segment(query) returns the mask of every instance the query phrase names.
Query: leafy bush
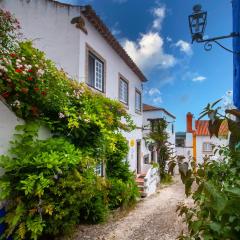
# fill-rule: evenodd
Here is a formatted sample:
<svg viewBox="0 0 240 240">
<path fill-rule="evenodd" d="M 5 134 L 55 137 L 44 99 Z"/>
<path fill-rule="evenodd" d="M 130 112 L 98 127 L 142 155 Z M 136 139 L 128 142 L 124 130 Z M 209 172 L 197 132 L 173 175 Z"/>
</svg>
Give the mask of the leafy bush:
<svg viewBox="0 0 240 240">
<path fill-rule="evenodd" d="M 230 146 L 220 148 L 215 150 L 220 156 L 218 161 L 206 159 L 203 165 L 199 165 L 197 169 L 188 169 L 186 174 L 182 174 L 183 183 L 185 184 L 185 191 L 188 196 L 191 195 L 194 200 L 194 205 L 189 207 L 183 204 L 179 206 L 178 210 L 180 215 L 183 215 L 188 226 L 189 234 L 180 236 L 179 239 L 206 239 L 210 240 L 227 239 L 235 240 L 239 239 L 240 233 L 240 207 L 239 203 L 240 199 L 240 166 L 239 162 L 240 156 L 240 146 L 239 142 L 240 130 L 240 123 L 233 120 L 233 116 L 238 117 L 240 116 L 240 111 L 235 109 L 230 110 L 226 110 L 227 115 L 223 118 L 223 115 L 218 113 L 219 108 L 213 109 L 219 101 L 214 102 L 216 103 L 210 104 L 203 111 L 202 116 L 210 115 L 209 131 L 211 135 L 217 136 L 222 122 L 227 120 L 229 129 L 231 133 L 230 140 Z M 191 188 L 193 183 L 195 183 L 193 190 Z M 192 166 L 195 166 L 195 161 L 193 161 Z"/>
<path fill-rule="evenodd" d="M 17 139 L 11 143 L 10 155 L 0 157 L 0 165 L 5 171 L 4 175 L 0 177 L 0 200 L 4 200 L 7 204 L 7 215 L 0 220 L 7 224 L 7 230 L 4 237 L 11 235 L 16 239 L 37 239 L 44 237 L 51 239 L 56 235 L 70 231 L 79 221 L 95 223 L 104 221 L 110 209 L 133 203 L 138 193 L 133 175 L 130 171 L 128 163 L 123 161 L 128 149 L 126 141 L 121 134 L 122 131 L 131 131 L 134 127 L 133 122 L 125 109 L 119 102 L 107 98 L 90 90 L 86 84 L 77 82 L 69 78 L 63 70 L 58 70 L 53 62 L 45 58 L 45 54 L 34 47 L 31 42 L 20 42 L 17 38 L 18 21 L 9 13 L 0 9 L 0 95 L 16 115 L 26 121 L 27 125 L 16 127 L 22 133 L 16 135 Z M 52 137 L 46 140 L 37 140 L 37 125 L 31 121 L 37 121 L 51 130 Z M 111 181 L 96 176 L 95 170 L 96 164 L 107 161 L 107 171 Z"/>
<path fill-rule="evenodd" d="M 81 219 L 86 219 L 92 222 L 97 222 L 102 221 L 106 218 L 107 209 L 106 205 L 107 201 L 106 183 L 103 179 L 99 180 L 94 171 L 92 159 L 82 154 L 80 150 L 75 148 L 72 144 L 62 138 L 50 138 L 46 140 L 40 140 L 36 139 L 38 126 L 34 123 L 16 127 L 24 133 L 16 134 L 17 139 L 12 143 L 11 156 L 1 156 L 0 166 L 4 169 L 5 173 L 0 179 L 1 200 L 8 200 L 7 209 L 7 214 L 4 220 L 8 226 L 6 236 L 13 235 L 15 239 L 36 239 L 40 236 L 49 235 L 56 235 L 60 233 L 69 231 Z"/>
<path fill-rule="evenodd" d="M 109 148 L 106 155 L 107 156 L 106 167 L 106 174 L 108 178 L 109 182 L 109 208 L 114 209 L 120 207 L 124 207 L 133 205 L 136 201 L 136 199 L 139 195 L 139 191 L 137 186 L 135 180 L 134 174 L 129 170 L 129 164 L 126 158 L 127 154 L 129 150 L 128 144 L 125 138 L 121 134 L 117 134 L 115 142 L 116 149 L 112 152 Z"/>
<path fill-rule="evenodd" d="M 109 179 L 109 196 L 108 194 L 109 200 L 109 208 L 111 209 L 115 209 L 121 207 L 123 208 L 131 206 L 135 204 L 136 202 L 137 197 L 139 197 L 139 191 L 133 178 L 127 181 L 128 182 L 124 182 L 120 179 L 114 178 L 113 179 Z"/>
</svg>

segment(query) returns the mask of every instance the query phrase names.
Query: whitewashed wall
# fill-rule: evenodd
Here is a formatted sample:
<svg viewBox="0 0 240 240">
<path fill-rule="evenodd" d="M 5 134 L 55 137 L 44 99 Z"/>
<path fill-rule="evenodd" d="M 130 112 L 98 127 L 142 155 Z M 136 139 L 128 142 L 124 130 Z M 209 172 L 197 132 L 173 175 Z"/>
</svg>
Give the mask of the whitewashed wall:
<svg viewBox="0 0 240 240">
<path fill-rule="evenodd" d="M 184 162 L 185 161 L 188 161 L 189 157 L 192 157 L 193 155 L 193 148 L 191 147 L 176 147 L 176 156 L 184 156 L 185 158 Z"/>
<path fill-rule="evenodd" d="M 80 9 L 77 7 L 60 7 L 58 3 L 49 2 L 45 0 L 2 0 L 0 3 L 0 7 L 9 11 L 14 14 L 19 21 L 22 27 L 21 31 L 24 37 L 28 39 L 34 40 L 34 45 L 38 48 L 46 53 L 47 57 L 53 60 L 59 68 L 63 68 L 71 77 L 78 79 L 79 77 L 79 47 L 80 31 L 75 26 L 70 23 L 72 18 L 80 15 Z"/>
<path fill-rule="evenodd" d="M 160 111 L 144 111 L 143 116 L 143 125 L 145 126 L 149 126 L 146 128 L 149 128 L 150 121 L 149 123 L 148 119 L 152 119 L 163 118 L 168 122 L 167 132 L 169 137 L 168 140 L 172 145 L 173 152 L 175 153 L 175 119 L 166 114 L 164 111 L 158 110 Z M 147 130 L 143 132 L 146 134 L 150 131 L 149 130 Z M 174 132 L 172 132 L 172 123 L 174 127 Z"/>
<path fill-rule="evenodd" d="M 137 162 L 136 149 L 136 140 L 142 139 L 142 114 L 135 113 L 135 87 L 142 92 L 142 83 L 139 79 L 103 38 L 87 20 L 85 22 L 88 33 L 87 35 L 70 23 L 72 18 L 80 15 L 80 9 L 76 7 L 61 6 L 57 3 L 49 2 L 46 0 L 1 0 L 0 7 L 10 11 L 18 18 L 21 24 L 23 33 L 26 38 L 34 39 L 34 45 L 46 53 L 47 57 L 53 60 L 59 68 L 62 68 L 72 77 L 82 81 L 86 81 L 86 42 L 106 60 L 106 96 L 113 99 L 118 99 L 118 73 L 122 74 L 129 82 L 129 107 L 128 111 L 138 128 L 132 132 L 124 134 L 127 139 L 135 141 L 135 145 L 130 148 L 129 156 L 130 165 L 132 170 L 136 169 Z M 145 154 L 146 150 L 142 140 L 142 148 L 141 157 Z"/>
<path fill-rule="evenodd" d="M 224 146 L 228 145 L 228 139 L 224 138 L 218 138 L 214 137 L 210 138 L 209 136 L 197 136 L 197 142 L 196 147 L 197 153 L 196 157 L 198 165 L 199 163 L 203 163 L 203 159 L 205 155 L 209 155 L 205 152 L 203 152 L 203 143 L 206 142 L 210 142 L 216 146 Z M 218 157 L 219 155 L 217 154 L 214 156 Z"/>
<path fill-rule="evenodd" d="M 9 142 L 14 139 L 14 134 L 16 133 L 15 128 L 18 125 L 24 124 L 24 121 L 16 116 L 7 106 L 0 98 L 0 155 L 2 155 L 7 154 L 10 147 L 10 143 Z M 47 128 L 42 126 L 39 130 L 39 139 L 45 139 L 51 136 L 50 132 Z"/>
<path fill-rule="evenodd" d="M 135 145 L 132 148 L 130 145 L 129 159 L 130 165 L 132 170 L 135 170 L 137 165 L 136 146 L 136 140 L 142 140 L 142 114 L 135 113 L 135 91 L 136 87 L 139 91 L 142 91 L 142 83 L 136 75 L 126 64 L 122 59 L 112 48 L 90 23 L 85 19 L 85 26 L 89 34 L 85 34 L 84 32 L 80 31 L 80 66 L 79 70 L 80 74 L 80 79 L 86 80 L 87 76 L 86 69 L 86 44 L 87 44 L 106 60 L 106 96 L 112 99 L 118 100 L 119 82 L 119 73 L 125 77 L 129 82 L 129 101 L 128 112 L 132 118 L 138 129 L 137 129 L 130 133 L 124 133 L 124 135 L 129 141 L 133 139 L 135 141 Z M 141 144 L 142 151 L 141 156 L 143 156 L 145 150 L 143 140 Z M 143 163 L 141 158 L 142 165 Z"/>
<path fill-rule="evenodd" d="M 13 135 L 15 132 L 15 126 L 24 123 L 21 119 L 17 118 L 13 112 L 8 109 L 6 105 L 2 102 L 0 100 L 0 155 L 6 154 L 9 148 L 9 141 L 12 140 L 13 140 Z"/>
</svg>

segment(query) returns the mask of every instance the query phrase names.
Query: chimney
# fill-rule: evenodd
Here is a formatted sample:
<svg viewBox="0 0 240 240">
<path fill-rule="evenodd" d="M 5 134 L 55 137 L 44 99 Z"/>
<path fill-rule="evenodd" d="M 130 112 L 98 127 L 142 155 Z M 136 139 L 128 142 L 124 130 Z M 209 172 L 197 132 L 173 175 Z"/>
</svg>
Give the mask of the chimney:
<svg viewBox="0 0 240 240">
<path fill-rule="evenodd" d="M 193 114 L 189 112 L 188 111 L 186 118 L 187 131 L 188 133 L 192 133 L 193 131 L 192 126 L 193 122 L 192 124 L 193 120 Z"/>
</svg>

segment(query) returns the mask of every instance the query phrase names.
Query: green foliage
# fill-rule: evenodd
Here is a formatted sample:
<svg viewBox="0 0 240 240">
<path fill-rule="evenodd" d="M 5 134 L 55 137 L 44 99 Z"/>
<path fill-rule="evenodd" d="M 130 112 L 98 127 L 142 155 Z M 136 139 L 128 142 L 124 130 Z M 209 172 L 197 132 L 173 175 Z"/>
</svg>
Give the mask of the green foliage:
<svg viewBox="0 0 240 240">
<path fill-rule="evenodd" d="M 157 158 L 159 166 L 160 174 L 161 178 L 163 179 L 166 174 L 168 174 L 166 168 L 167 162 L 171 157 L 171 152 L 168 141 L 168 134 L 166 130 L 168 125 L 166 120 L 162 118 L 162 119 L 155 120 L 151 122 L 151 130 L 147 137 L 146 138 L 146 142 L 150 142 L 151 145 L 156 148 L 157 154 Z M 175 166 L 171 164 L 172 172 Z"/>
<path fill-rule="evenodd" d="M 183 204 L 178 207 L 179 214 L 184 216 L 189 231 L 188 235 L 183 235 L 178 238 L 181 239 L 207 239 L 211 240 L 226 239 L 230 239 L 235 240 L 239 239 L 240 233 L 240 207 L 239 203 L 240 199 L 240 166 L 239 162 L 240 154 L 240 146 L 237 136 L 240 132 L 235 129 L 229 128 L 232 136 L 236 137 L 234 142 L 231 142 L 231 147 L 222 147 L 215 150 L 219 152 L 220 157 L 218 161 L 211 161 L 208 159 L 194 171 L 188 169 L 182 177 L 183 182 L 185 185 L 185 191 L 187 196 L 192 196 L 195 205 L 189 207 Z M 209 104 L 205 109 L 204 114 L 209 116 L 212 123 L 209 127 L 214 135 L 218 136 L 219 126 L 219 122 L 215 120 L 226 120 L 236 126 L 240 123 L 234 121 L 230 116 L 224 116 L 218 113 L 219 108 L 213 110 L 212 108 L 220 101 L 218 101 L 213 104 Z M 235 110 L 227 110 L 226 113 L 238 116 L 239 111 Z M 192 189 L 193 182 L 195 187 Z"/>
<path fill-rule="evenodd" d="M 50 138 L 46 140 L 37 140 L 38 123 L 30 123 L 16 128 L 24 133 L 16 135 L 17 139 L 12 143 L 11 156 L 1 156 L 0 165 L 6 173 L 0 178 L 1 200 L 8 200 L 7 210 L 7 214 L 4 220 L 8 225 L 6 236 L 13 235 L 15 239 L 37 239 L 43 235 L 49 235 L 53 236 L 63 232 L 68 232 L 78 222 L 83 219 L 89 222 L 96 222 L 103 221 L 107 215 L 107 190 L 105 180 L 96 176 L 94 170 L 94 160 L 84 154 L 72 144 L 62 138 Z"/>
<path fill-rule="evenodd" d="M 108 151 L 107 155 L 106 168 L 106 173 L 109 180 L 109 205 L 110 209 L 121 207 L 131 206 L 136 202 L 136 198 L 139 197 L 139 192 L 135 181 L 135 177 L 133 173 L 129 169 L 129 163 L 125 160 L 129 149 L 128 144 L 125 138 L 120 134 L 118 133 L 116 143 L 116 151 Z"/>
<path fill-rule="evenodd" d="M 169 184 L 173 182 L 172 175 L 168 174 L 166 174 L 162 177 L 161 182 L 163 184 Z"/>
<path fill-rule="evenodd" d="M 8 52 L 8 53 L 13 50 L 14 50 L 17 37 L 17 31 L 20 27 L 18 20 L 9 13 L 11 12 L 0 10 L 0 52 Z"/>
<path fill-rule="evenodd" d="M 115 178 L 111 179 L 109 179 L 109 196 L 108 194 L 109 200 L 109 208 L 112 209 L 118 208 L 120 207 L 125 208 L 134 205 L 136 202 L 137 197 L 139 197 L 139 190 L 137 186 L 133 177 L 126 182 L 123 182 L 123 180 Z"/>
<path fill-rule="evenodd" d="M 18 42 L 16 30 L 19 28 L 17 20 L 10 13 L 0 10 L 0 95 L 16 115 L 26 121 L 26 125 L 16 127 L 17 133 L 11 147 L 9 155 L 0 157 L 0 165 L 5 171 L 4 175 L 0 177 L 0 199 L 6 202 L 7 214 L 1 221 L 7 223 L 7 230 L 3 238 L 12 235 L 14 239 L 37 239 L 42 238 L 51 239 L 55 236 L 70 231 L 79 222 L 95 223 L 104 221 L 107 217 L 110 209 L 129 205 L 134 203 L 138 194 L 133 174 L 130 172 L 128 163 L 123 161 L 128 151 L 128 145 L 121 132 L 134 130 L 134 124 L 124 107 L 119 102 L 107 98 L 102 95 L 90 90 L 86 84 L 77 82 L 69 78 L 63 70 L 58 70 L 53 62 L 47 59 L 44 53 L 33 47 L 31 42 Z M 106 162 L 109 180 L 96 176 L 95 167 L 99 162 Z M 40 125 L 47 126 L 53 135 L 47 140 L 38 140 L 38 130 Z"/>
</svg>

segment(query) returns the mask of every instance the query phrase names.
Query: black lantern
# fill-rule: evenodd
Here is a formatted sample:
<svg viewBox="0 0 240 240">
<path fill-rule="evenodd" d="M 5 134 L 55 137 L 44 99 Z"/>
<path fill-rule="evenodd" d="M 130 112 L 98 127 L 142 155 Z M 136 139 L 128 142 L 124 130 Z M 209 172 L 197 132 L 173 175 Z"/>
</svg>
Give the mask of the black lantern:
<svg viewBox="0 0 240 240">
<path fill-rule="evenodd" d="M 227 51 L 228 51 L 235 54 L 240 54 L 240 52 L 235 52 L 230 49 L 227 48 L 221 44 L 218 40 L 226 39 L 229 38 L 240 37 L 240 33 L 238 32 L 233 32 L 228 35 L 221 36 L 209 38 L 207 39 L 203 38 L 207 22 L 207 11 L 203 12 L 202 9 L 202 5 L 198 4 L 193 7 L 193 14 L 188 16 L 190 30 L 192 39 L 192 44 L 195 40 L 198 43 L 204 43 L 204 49 L 209 52 L 212 48 L 213 43 L 217 44 L 218 45 Z"/>
<path fill-rule="evenodd" d="M 192 37 L 192 44 L 194 41 L 198 41 L 196 42 L 203 40 L 204 33 L 207 22 L 207 12 L 203 12 L 202 10 L 202 6 L 198 4 L 193 7 L 193 14 L 188 17 L 189 21 L 189 25 Z"/>
</svg>

